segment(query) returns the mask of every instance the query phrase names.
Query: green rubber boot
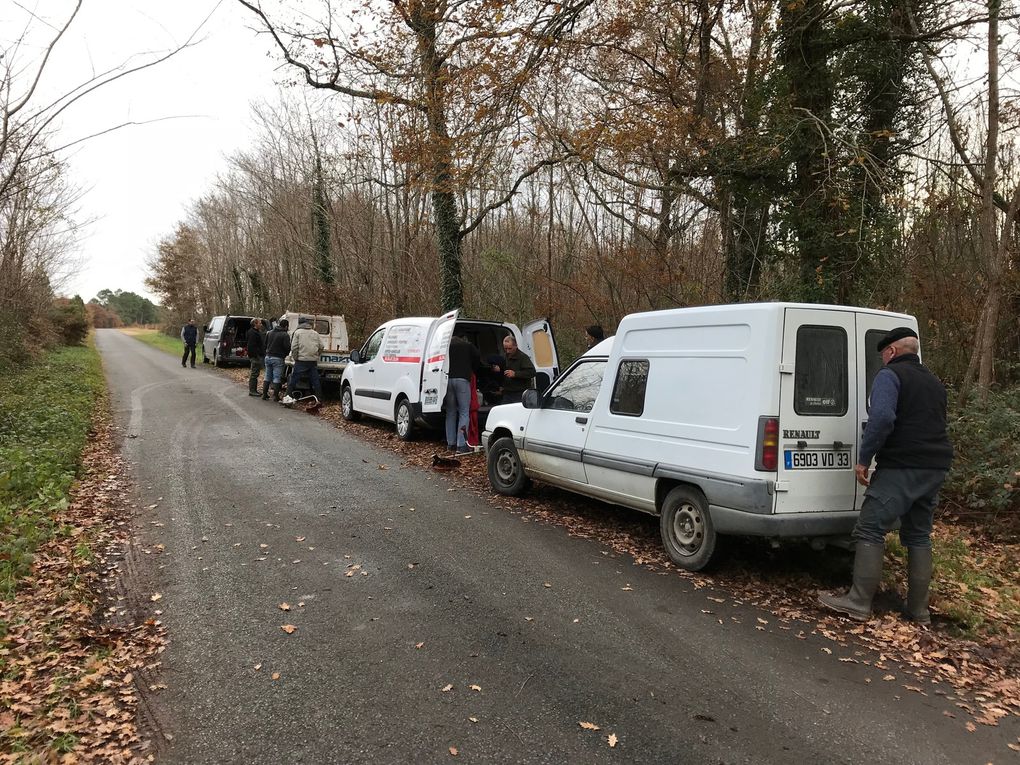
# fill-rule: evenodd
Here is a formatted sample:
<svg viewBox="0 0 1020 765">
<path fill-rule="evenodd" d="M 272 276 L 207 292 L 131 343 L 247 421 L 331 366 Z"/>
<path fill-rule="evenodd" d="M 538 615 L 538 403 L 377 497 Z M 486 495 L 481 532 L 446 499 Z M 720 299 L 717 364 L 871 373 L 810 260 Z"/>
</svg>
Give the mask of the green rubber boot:
<svg viewBox="0 0 1020 765">
<path fill-rule="evenodd" d="M 820 603 L 827 608 L 841 613 L 857 621 L 868 621 L 872 615 L 872 601 L 881 581 L 885 549 L 884 544 L 864 543 L 859 542 L 856 547 L 852 587 L 844 596 L 823 594 L 819 598 Z"/>
<path fill-rule="evenodd" d="M 931 616 L 928 608 L 929 600 L 929 591 L 933 568 L 932 548 L 908 547 L 908 589 L 904 612 L 904 616 L 907 620 L 924 625 L 931 625 Z"/>
</svg>

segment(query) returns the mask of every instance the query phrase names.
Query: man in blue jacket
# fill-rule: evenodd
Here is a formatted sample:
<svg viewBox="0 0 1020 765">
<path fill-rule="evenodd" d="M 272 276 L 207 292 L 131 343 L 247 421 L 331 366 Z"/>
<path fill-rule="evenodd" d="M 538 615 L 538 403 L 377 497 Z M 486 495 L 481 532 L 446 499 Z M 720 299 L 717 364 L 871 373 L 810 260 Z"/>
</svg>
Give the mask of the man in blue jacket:
<svg viewBox="0 0 1020 765">
<path fill-rule="evenodd" d="M 939 492 L 952 461 L 953 451 L 946 430 L 947 395 L 943 384 L 920 363 L 917 332 L 905 326 L 887 332 L 876 346 L 885 365 L 876 375 L 871 392 L 868 423 L 862 441 L 855 471 L 858 482 L 868 488 L 854 532 L 856 546 L 852 587 L 845 596 L 821 595 L 821 604 L 861 622 L 871 618 L 873 597 L 881 582 L 886 535 L 900 521 L 900 540 L 908 553 L 908 592 L 903 615 L 910 621 L 930 625 L 929 588 L 933 567 L 930 535 Z M 876 469 L 869 482 L 868 470 L 873 457 L 877 459 Z"/>
<path fill-rule="evenodd" d="M 190 367 L 195 368 L 196 345 L 197 343 L 198 331 L 193 318 L 182 328 L 181 334 L 181 338 L 184 344 L 184 352 L 182 358 L 182 367 L 187 367 L 187 360 L 190 354 Z"/>
</svg>

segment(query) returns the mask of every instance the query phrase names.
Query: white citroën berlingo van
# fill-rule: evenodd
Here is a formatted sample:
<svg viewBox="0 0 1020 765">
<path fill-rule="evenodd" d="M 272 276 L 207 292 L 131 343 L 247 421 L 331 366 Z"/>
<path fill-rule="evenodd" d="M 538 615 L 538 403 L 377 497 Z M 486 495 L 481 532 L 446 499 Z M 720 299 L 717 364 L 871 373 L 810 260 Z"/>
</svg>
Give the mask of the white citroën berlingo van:
<svg viewBox="0 0 1020 765">
<path fill-rule="evenodd" d="M 341 411 L 345 419 L 354 420 L 362 414 L 394 423 L 398 437 L 405 441 L 412 438 L 419 423 L 435 427 L 443 423 L 443 404 L 447 388 L 449 364 L 447 356 L 455 328 L 479 350 L 482 359 L 503 353 L 502 340 L 510 334 L 515 338 L 520 349 L 532 359 L 536 368 L 536 386 L 543 391 L 558 373 L 558 361 L 550 323 L 545 319 L 535 320 L 520 328 L 511 323 L 460 318 L 459 309 L 437 317 L 409 317 L 390 320 L 378 327 L 360 349 L 351 352 L 341 383 Z M 490 407 L 483 404 L 479 410 L 480 428 Z"/>
<path fill-rule="evenodd" d="M 490 482 L 497 493 L 519 495 L 532 477 L 592 497 L 660 516 L 661 539 L 672 561 L 684 569 L 699 570 L 711 561 L 719 534 L 809 538 L 817 544 L 847 535 L 852 529 L 864 496 L 853 475 L 861 436 L 867 421 L 869 388 L 882 362 L 875 345 L 885 332 L 900 325 L 918 329 L 913 316 L 861 308 L 804 304 L 770 303 L 715 306 L 638 313 L 623 318 L 616 335 L 593 347 L 562 374 L 543 395 L 528 390 L 522 403 L 492 408 L 483 435 Z"/>
</svg>

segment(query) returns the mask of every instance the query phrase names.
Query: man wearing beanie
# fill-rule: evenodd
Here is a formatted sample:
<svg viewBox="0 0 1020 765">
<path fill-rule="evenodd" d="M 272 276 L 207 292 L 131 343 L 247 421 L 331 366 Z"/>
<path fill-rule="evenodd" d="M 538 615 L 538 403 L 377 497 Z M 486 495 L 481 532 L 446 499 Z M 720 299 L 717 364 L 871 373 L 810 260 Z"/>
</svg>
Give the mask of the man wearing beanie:
<svg viewBox="0 0 1020 765">
<path fill-rule="evenodd" d="M 852 587 L 844 596 L 820 595 L 821 604 L 861 622 L 871 618 L 873 598 L 881 582 L 886 534 L 900 521 L 900 540 L 908 552 L 908 592 L 903 614 L 908 620 L 927 625 L 931 620 L 928 605 L 932 567 L 931 532 L 938 495 L 952 461 L 953 449 L 946 432 L 947 395 L 943 384 L 919 361 L 918 333 L 908 327 L 899 327 L 886 333 L 876 346 L 885 366 L 875 376 L 869 403 L 869 417 L 855 469 L 858 482 L 868 488 L 854 532 L 856 546 Z M 868 469 L 873 457 L 877 460 L 875 473 L 868 480 Z"/>
</svg>

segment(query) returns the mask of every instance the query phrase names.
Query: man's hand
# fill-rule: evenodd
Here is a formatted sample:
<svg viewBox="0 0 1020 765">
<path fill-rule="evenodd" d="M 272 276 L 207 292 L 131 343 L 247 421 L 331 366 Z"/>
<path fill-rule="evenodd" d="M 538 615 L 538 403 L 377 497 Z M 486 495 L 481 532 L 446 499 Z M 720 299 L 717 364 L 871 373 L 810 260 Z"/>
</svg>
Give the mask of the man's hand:
<svg viewBox="0 0 1020 765">
<path fill-rule="evenodd" d="M 515 375 L 514 370 L 510 369 L 509 369 L 504 372 L 505 377 L 511 378 L 515 377 Z"/>
<path fill-rule="evenodd" d="M 868 467 L 859 464 L 855 466 L 855 475 L 858 483 L 866 487 L 870 485 L 870 482 L 868 478 Z"/>
</svg>

